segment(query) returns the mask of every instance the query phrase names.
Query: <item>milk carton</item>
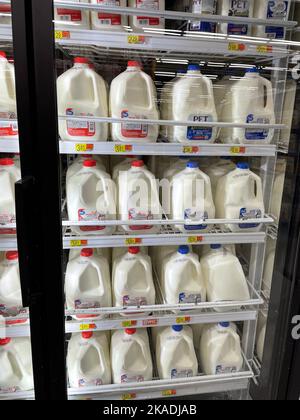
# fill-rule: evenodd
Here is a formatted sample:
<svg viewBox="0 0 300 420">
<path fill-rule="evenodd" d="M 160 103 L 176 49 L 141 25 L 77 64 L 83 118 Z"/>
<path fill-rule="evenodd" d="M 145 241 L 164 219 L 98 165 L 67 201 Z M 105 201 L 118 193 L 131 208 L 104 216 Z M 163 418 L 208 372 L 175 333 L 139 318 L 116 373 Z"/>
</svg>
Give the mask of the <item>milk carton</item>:
<svg viewBox="0 0 300 420">
<path fill-rule="evenodd" d="M 248 163 L 239 163 L 236 169 L 219 180 L 216 192 L 216 202 L 217 218 L 224 219 L 250 219 L 263 218 L 265 215 L 265 211 L 262 186 L 262 182 L 259 176 L 250 171 Z M 250 231 L 258 231 L 261 226 L 259 223 L 231 224 L 225 225 L 233 232 Z"/>
<path fill-rule="evenodd" d="M 110 107 L 111 117 L 116 118 L 123 118 L 129 121 L 122 123 L 112 123 L 112 137 L 114 141 L 121 142 L 137 142 L 139 143 L 156 142 L 160 128 L 156 125 L 150 125 L 142 123 L 130 122 L 130 119 L 150 119 L 159 120 L 159 114 L 157 104 L 157 98 L 156 89 L 153 81 L 150 76 L 145 73 L 141 70 L 141 63 L 134 61 L 129 61 L 128 66 L 126 71 L 118 76 L 112 81 L 110 91 Z"/>
<path fill-rule="evenodd" d="M 111 365 L 112 369 L 113 383 L 117 384 L 130 383 L 138 383 L 152 380 L 153 376 L 153 367 L 148 335 L 146 329 L 126 329 L 113 332 L 111 340 Z"/>
<path fill-rule="evenodd" d="M 0 6 L 0 24 L 4 24 L 11 25 L 12 20 L 11 19 L 11 5 L 9 4 L 3 4 L 1 5 Z"/>
<path fill-rule="evenodd" d="M 54 8 L 54 20 L 56 25 L 61 29 L 66 29 L 70 30 L 77 29 L 90 29 L 90 14 L 88 10 L 84 10 L 65 8 Z M 87 0 L 75 0 L 76 3 L 87 3 Z M 74 2 L 74 0 L 65 0 L 68 2 Z"/>
<path fill-rule="evenodd" d="M 179 121 L 191 121 L 191 126 L 174 126 L 174 139 L 170 141 L 185 143 L 192 143 L 195 145 L 205 143 L 212 143 L 216 140 L 217 129 L 212 127 L 197 127 L 193 126 L 192 122 L 203 123 L 207 122 L 211 123 L 217 121 L 217 115 L 214 98 L 212 81 L 201 74 L 199 65 L 189 65 L 187 74 L 182 76 L 178 82 L 174 85 L 173 92 L 172 120 Z"/>
<path fill-rule="evenodd" d="M 158 371 L 160 379 L 176 379 L 189 378 L 197 375 L 198 371 L 198 364 L 193 342 L 193 334 L 192 329 L 188 326 L 183 326 L 178 325 L 166 328 L 161 330 L 158 334 L 156 341 L 156 358 Z"/>
<path fill-rule="evenodd" d="M 14 66 L 7 61 L 6 52 L 0 51 L 0 120 L 17 119 L 16 94 L 15 89 L 15 77 Z M 0 122 L 0 138 L 9 139 L 18 139 L 18 126 L 17 122 L 2 121 L 4 122 Z"/>
<path fill-rule="evenodd" d="M 74 66 L 61 75 L 57 80 L 58 110 L 59 115 L 63 116 L 78 117 L 108 117 L 108 103 L 106 86 L 103 78 L 90 68 L 90 64 L 88 59 L 81 57 L 74 58 Z M 59 133 L 62 140 L 83 141 L 89 142 L 102 141 L 107 141 L 108 133 L 108 124 L 85 120 L 80 121 L 64 120 L 59 120 Z"/>
<path fill-rule="evenodd" d="M 65 281 L 65 288 L 67 308 L 70 310 L 94 309 L 108 307 L 112 307 L 111 285 L 109 264 L 105 257 L 95 256 L 92 249 L 82 249 L 80 256 L 70 261 L 67 266 Z M 103 318 L 103 314 L 99 316 L 87 314 L 74 316 L 75 319 L 82 319 L 95 318 L 99 319 Z"/>
<path fill-rule="evenodd" d="M 93 160 L 85 160 L 81 170 L 67 180 L 67 200 L 68 214 L 71 221 L 97 221 L 114 220 L 116 217 L 116 188 L 114 183 L 106 172 L 97 169 L 97 162 Z M 72 231 L 79 235 L 84 233 L 96 235 L 101 235 L 112 234 L 115 230 L 115 226 L 73 226 Z"/>
<path fill-rule="evenodd" d="M 219 161 L 214 164 L 210 166 L 206 169 L 206 173 L 209 177 L 211 182 L 212 192 L 214 200 L 216 200 L 216 192 L 218 181 L 224 176 L 235 169 L 236 165 L 232 162 L 230 157 L 223 157 L 219 159 Z"/>
<path fill-rule="evenodd" d="M 68 345 L 67 365 L 68 369 L 69 383 L 72 388 L 91 387 L 110 384 L 111 382 L 111 370 L 110 361 L 109 344 L 105 332 L 85 332 L 74 334 L 73 333 Z"/>
<path fill-rule="evenodd" d="M 18 252 L 16 251 L 10 251 L 5 253 L 5 258 L 0 263 L 0 314 L 1 310 L 14 309 L 18 309 L 22 308 L 22 300 L 19 269 Z"/>
<path fill-rule="evenodd" d="M 252 18 L 254 11 L 254 0 L 219 0 L 218 5 L 218 14 L 224 16 L 231 16 L 243 18 Z M 221 23 L 218 28 L 218 32 L 228 35 L 236 35 L 240 36 L 242 35 L 246 36 L 251 36 L 252 25 L 244 23 Z"/>
<path fill-rule="evenodd" d="M 215 15 L 217 12 L 217 0 L 192 0 L 192 13 L 206 15 Z M 216 33 L 216 26 L 217 26 L 216 22 L 206 22 L 204 17 L 204 20 L 192 20 L 190 24 L 190 30 L 193 31 L 205 32 Z"/>
<path fill-rule="evenodd" d="M 15 164 L 13 159 L 7 158 L 0 158 L 0 184 L 1 188 L 0 201 L 0 223 L 15 223 L 15 183 L 20 180 L 21 176 L 20 170 Z"/>
<path fill-rule="evenodd" d="M 203 222 L 205 219 L 214 219 L 215 215 L 215 207 L 212 196 L 211 185 L 209 177 L 200 170 L 197 162 L 190 161 L 185 169 L 174 176 L 172 180 L 171 197 L 171 218 L 174 220 L 186 221 L 186 225 L 175 225 L 176 229 L 177 229 L 184 233 L 190 232 L 199 233 L 209 231 L 210 227 Z M 194 223 L 198 221 L 203 223 L 198 224 Z"/>
<path fill-rule="evenodd" d="M 139 247 L 130 247 L 125 255 L 122 255 L 114 261 L 113 268 L 112 282 L 113 294 L 113 304 L 117 307 L 135 307 L 151 305 L 155 305 L 155 291 L 152 274 L 152 266 L 150 257 L 140 252 Z"/>
<path fill-rule="evenodd" d="M 128 6 L 131 7 L 141 9 L 141 16 L 129 16 L 129 22 L 130 26 L 133 30 L 136 33 L 140 32 L 144 32 L 144 29 L 163 30 L 165 26 L 165 19 L 160 17 L 150 17 L 146 15 L 148 14 L 142 10 L 145 9 L 150 10 L 165 11 L 165 0 L 128 0 Z"/>
<path fill-rule="evenodd" d="M 225 322 L 214 325 L 207 325 L 202 333 L 200 345 L 200 360 L 202 369 L 206 375 L 213 375 L 237 373 L 243 368 L 243 359 L 240 338 L 236 331 L 236 325 Z"/>
<path fill-rule="evenodd" d="M 126 26 L 128 25 L 128 16 L 115 13 L 104 13 L 100 10 L 96 11 L 92 11 L 91 13 L 92 29 L 98 30 L 115 31 L 124 31 Z M 104 6 L 122 7 L 123 8 L 127 6 L 127 0 L 89 0 L 93 4 L 98 4 Z"/>
<path fill-rule="evenodd" d="M 257 37 L 275 39 L 284 39 L 286 31 L 284 27 L 272 26 L 272 20 L 288 20 L 291 2 L 290 0 L 267 0 L 265 1 L 255 0 L 254 17 L 258 19 L 265 19 L 269 20 L 269 24 L 265 26 L 259 25 L 255 25 L 253 28 L 253 36 Z"/>
</svg>

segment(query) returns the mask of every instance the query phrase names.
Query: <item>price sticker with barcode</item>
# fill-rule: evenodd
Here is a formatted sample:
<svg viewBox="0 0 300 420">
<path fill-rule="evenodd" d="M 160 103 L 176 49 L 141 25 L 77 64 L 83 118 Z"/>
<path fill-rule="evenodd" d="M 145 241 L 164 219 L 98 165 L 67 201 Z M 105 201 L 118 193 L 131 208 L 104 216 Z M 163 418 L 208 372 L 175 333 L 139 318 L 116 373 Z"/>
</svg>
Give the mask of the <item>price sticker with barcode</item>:
<svg viewBox="0 0 300 420">
<path fill-rule="evenodd" d="M 232 52 L 242 52 L 246 50 L 246 45 L 241 43 L 237 43 L 231 42 L 228 44 L 228 50 Z"/>
<path fill-rule="evenodd" d="M 122 324 L 122 328 L 126 328 L 135 327 L 137 326 L 137 321 L 135 320 L 125 320 L 127 321 L 123 321 Z"/>
</svg>

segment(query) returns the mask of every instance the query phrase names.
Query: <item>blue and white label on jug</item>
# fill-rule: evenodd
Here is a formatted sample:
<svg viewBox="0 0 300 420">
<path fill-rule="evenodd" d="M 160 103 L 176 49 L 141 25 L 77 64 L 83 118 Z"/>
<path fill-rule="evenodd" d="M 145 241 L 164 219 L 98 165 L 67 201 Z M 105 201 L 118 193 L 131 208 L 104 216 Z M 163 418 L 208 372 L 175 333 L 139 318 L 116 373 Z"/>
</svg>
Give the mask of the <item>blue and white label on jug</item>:
<svg viewBox="0 0 300 420">
<path fill-rule="evenodd" d="M 218 365 L 217 367 L 216 365 L 216 375 L 225 374 L 230 374 L 238 372 L 236 367 L 226 367 L 222 365 Z"/>
<path fill-rule="evenodd" d="M 230 6 L 228 12 L 228 16 L 243 17 L 249 17 L 250 13 L 250 0 L 231 0 L 230 2 Z M 227 28 L 228 35 L 246 35 L 248 34 L 249 26 L 246 24 L 237 24 L 229 23 L 228 26 L 228 30 Z"/>
<path fill-rule="evenodd" d="M 184 369 L 180 370 L 176 369 L 172 369 L 171 372 L 171 379 L 189 378 L 194 377 L 192 369 Z"/>
<path fill-rule="evenodd" d="M 195 294 L 197 293 L 191 294 L 187 294 L 183 292 L 179 294 L 179 304 L 198 304 L 202 302 L 202 299 L 201 294 Z"/>
<path fill-rule="evenodd" d="M 204 220 L 208 219 L 208 214 L 205 210 L 205 212 L 200 212 L 196 210 L 192 209 L 186 209 L 184 212 L 184 218 L 185 220 L 189 220 L 191 222 L 195 222 L 200 220 Z M 185 230 L 190 231 L 196 231 L 203 230 L 207 229 L 208 225 L 202 224 L 198 225 L 184 225 Z"/>
<path fill-rule="evenodd" d="M 286 0 L 285 1 L 279 0 L 271 0 L 273 1 L 268 1 L 267 14 L 267 19 L 274 19 L 283 20 L 287 17 L 289 8 L 289 2 Z M 267 26 L 265 31 L 268 37 L 274 39 L 283 39 L 285 31 L 283 27 L 281 27 Z"/>
<path fill-rule="evenodd" d="M 262 211 L 259 209 L 252 209 L 250 210 L 246 208 L 241 208 L 240 213 L 240 219 L 246 220 L 249 219 L 258 219 L 262 218 Z M 259 227 L 259 224 L 251 223 L 247 224 L 240 224 L 239 227 L 241 229 L 251 229 Z"/>
<path fill-rule="evenodd" d="M 204 32 L 211 33 L 215 33 L 216 31 L 216 23 L 214 22 L 195 21 L 194 21 L 191 24 L 191 30 L 194 31 Z"/>
<path fill-rule="evenodd" d="M 245 138 L 250 141 L 261 140 L 263 141 L 267 139 L 269 135 L 269 129 L 260 129 L 254 128 L 252 129 L 250 128 L 245 130 Z M 247 124 L 270 124 L 270 119 L 265 117 L 257 117 L 253 114 L 249 114 L 246 120 Z"/>
<path fill-rule="evenodd" d="M 194 141 L 210 141 L 212 137 L 213 132 L 213 128 L 207 127 L 201 127 L 189 126 L 187 129 L 187 140 Z M 196 123 L 214 122 L 212 116 L 206 115 L 196 115 L 194 114 L 189 116 L 188 121 L 192 121 Z"/>
</svg>

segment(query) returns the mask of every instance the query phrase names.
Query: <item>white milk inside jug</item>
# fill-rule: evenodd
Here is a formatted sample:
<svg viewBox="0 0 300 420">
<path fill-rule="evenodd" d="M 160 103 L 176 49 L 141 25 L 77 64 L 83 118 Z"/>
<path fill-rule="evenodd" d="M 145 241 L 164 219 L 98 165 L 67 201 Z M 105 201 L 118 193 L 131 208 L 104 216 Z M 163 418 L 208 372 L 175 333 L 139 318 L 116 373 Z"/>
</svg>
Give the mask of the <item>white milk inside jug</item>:
<svg viewBox="0 0 300 420">
<path fill-rule="evenodd" d="M 217 12 L 217 0 L 192 0 L 192 13 L 206 15 L 215 15 Z M 207 32 L 214 33 L 216 32 L 216 22 L 208 22 L 204 20 L 192 20 L 189 26 L 191 31 Z"/>
<path fill-rule="evenodd" d="M 272 26 L 272 20 L 281 20 L 283 21 L 288 19 L 291 2 L 290 0 L 269 0 L 263 1 L 259 0 L 255 0 L 254 17 L 258 19 L 265 19 L 269 20 L 269 24 L 267 26 L 257 25 L 253 25 L 253 36 L 257 37 L 275 39 L 284 39 L 286 31 L 284 27 L 276 26 Z"/>
<path fill-rule="evenodd" d="M 14 390 L 28 391 L 33 389 L 33 375 L 32 366 L 31 345 L 30 338 L 8 338 L 0 339 L 0 391 L 8 391 L 12 392 Z"/>
<path fill-rule="evenodd" d="M 119 31 L 124 31 L 126 26 L 128 25 L 128 18 L 126 15 L 122 15 L 115 13 L 105 13 L 100 10 L 96 11 L 92 11 L 91 13 L 92 29 L 98 30 Z M 127 0 L 90 0 L 91 3 L 96 4 L 103 6 L 121 7 L 123 8 L 127 6 Z"/>
<path fill-rule="evenodd" d="M 150 257 L 141 253 L 139 247 L 130 247 L 125 255 L 123 255 L 114 261 L 112 279 L 113 305 L 117 307 L 135 307 L 151 305 L 155 305 L 155 291 L 152 274 L 152 266 Z"/>
<path fill-rule="evenodd" d="M 145 225 L 125 225 L 121 227 L 126 231 L 135 234 L 140 234 L 155 233 L 159 232 L 160 228 L 158 225 L 148 225 L 147 222 L 151 223 L 151 220 L 162 220 L 162 212 L 159 200 L 159 192 L 157 183 L 154 175 L 146 169 L 143 161 L 134 161 L 129 171 L 120 173 L 118 185 L 119 195 L 119 216 L 122 221 L 146 221 Z"/>
<path fill-rule="evenodd" d="M 93 249 L 82 249 L 80 256 L 70 261 L 67 266 L 65 281 L 65 288 L 67 308 L 70 310 L 81 310 L 103 308 L 112 306 L 111 285 L 109 263 L 104 257 L 94 256 Z M 73 317 L 76 319 L 86 319 L 90 318 L 102 319 L 105 315 L 98 315 L 86 314 L 84 315 L 77 315 Z"/>
<path fill-rule="evenodd" d="M 113 220 L 116 219 L 116 188 L 114 183 L 108 174 L 98 169 L 96 161 L 91 160 L 84 161 L 82 169 L 67 180 L 67 200 L 68 214 L 71 221 L 78 221 L 80 222 Z M 72 226 L 72 232 L 79 234 L 88 234 L 101 235 L 112 234 L 115 230 L 115 226 Z"/>
<path fill-rule="evenodd" d="M 10 251 L 6 252 L 4 260 L 0 262 L 0 313 L 4 311 L 4 312 L 9 313 L 9 310 L 18 310 L 22 308 L 22 300 L 19 269 L 18 252 L 16 251 Z"/>
<path fill-rule="evenodd" d="M 166 303 L 172 305 L 180 304 L 199 303 L 206 301 L 206 292 L 202 270 L 199 260 L 196 254 L 190 253 L 189 246 L 180 246 L 177 252 L 167 255 L 163 261 L 162 268 L 162 291 Z"/>
<path fill-rule="evenodd" d="M 12 20 L 11 19 L 11 5 L 9 4 L 0 4 L 0 24 L 11 24 Z"/>
<path fill-rule="evenodd" d="M 150 119 L 159 120 L 159 115 L 157 104 L 157 95 L 154 83 L 150 76 L 145 73 L 141 70 L 141 63 L 129 60 L 127 70 L 119 75 L 112 81 L 110 91 L 110 111 L 113 118 L 123 118 L 127 120 L 134 119 Z M 151 142 L 156 142 L 159 131 L 159 126 L 135 122 L 131 123 L 129 121 L 122 123 L 112 123 L 112 137 L 114 141 L 121 142 L 140 142 L 144 143 Z"/>
<path fill-rule="evenodd" d="M 103 78 L 90 68 L 88 59 L 81 57 L 74 58 L 74 66 L 58 77 L 57 82 L 58 108 L 59 115 L 63 116 L 78 117 L 108 117 L 108 102 L 106 85 Z M 59 120 L 59 133 L 62 140 L 85 141 L 91 142 L 96 141 L 107 141 L 108 133 L 108 124 L 84 120 L 79 121 L 63 120 Z"/>
<path fill-rule="evenodd" d="M 249 124 L 249 128 L 224 128 L 220 130 L 220 139 L 224 142 L 229 143 L 258 144 L 271 143 L 274 136 L 274 129 L 262 128 L 251 128 L 251 124 L 276 124 L 275 116 L 272 83 L 259 75 L 259 70 L 255 68 L 247 70 L 245 76 L 233 84 L 229 89 L 225 98 L 226 105 L 222 109 L 222 122 L 232 122 L 238 124 Z"/>
<path fill-rule="evenodd" d="M 216 193 L 216 206 L 217 218 L 224 219 L 241 219 L 245 220 L 250 219 L 259 219 L 265 217 L 265 211 L 261 178 L 254 173 L 250 171 L 248 163 L 239 163 L 236 169 L 219 180 Z M 247 223 L 243 224 L 230 224 L 226 225 L 232 232 L 249 231 L 258 231 L 261 226 L 259 223 Z"/>
<path fill-rule="evenodd" d="M 54 8 L 54 21 L 58 28 L 71 30 L 76 29 L 90 29 L 90 14 L 88 10 L 83 10 L 64 8 L 60 7 L 58 8 Z M 68 2 L 87 3 L 87 0 L 65 0 Z"/>
<path fill-rule="evenodd" d="M 226 97 L 228 91 L 229 91 L 236 81 L 233 77 L 232 75 L 225 75 L 221 80 L 216 82 L 213 84 L 214 94 L 215 101 L 218 118 L 219 121 L 222 122 L 223 112 L 223 108 L 227 106 L 227 102 Z"/>
<path fill-rule="evenodd" d="M 182 76 L 178 82 L 174 85 L 173 92 L 172 120 L 179 121 L 190 121 L 196 123 L 217 122 L 217 115 L 214 98 L 213 87 L 211 80 L 201 74 L 199 65 L 189 65 L 187 74 Z M 174 126 L 174 139 L 170 141 L 185 143 L 190 142 L 194 144 L 212 143 L 216 140 L 217 130 L 215 127 L 197 127 L 192 125 L 190 126 Z"/>
<path fill-rule="evenodd" d="M 110 265 L 112 258 L 112 252 L 110 248 L 96 248 L 92 250 L 95 257 L 96 256 L 105 257 L 109 263 Z M 71 248 L 69 252 L 69 261 L 70 261 L 80 256 L 82 248 Z"/>
<path fill-rule="evenodd" d="M 179 247 L 175 245 L 173 246 L 158 246 L 150 248 L 150 254 L 152 262 L 153 267 L 157 276 L 158 281 L 161 283 L 162 275 L 162 264 L 165 257 L 173 253 L 177 252 L 178 248 Z"/>
<path fill-rule="evenodd" d="M 96 162 L 96 168 L 100 170 L 105 172 L 106 171 L 106 167 L 105 166 L 98 157 L 96 154 L 96 156 L 90 155 L 79 155 L 68 168 L 67 170 L 66 177 L 67 183 L 70 177 L 71 177 L 82 169 L 83 164 L 85 160 L 95 160 Z"/>
<path fill-rule="evenodd" d="M 227 374 L 239 372 L 243 366 L 243 359 L 240 338 L 236 331 L 236 325 L 225 322 L 220 324 L 207 326 L 202 333 L 200 345 L 200 355 L 201 367 L 206 375 L 210 375 Z"/>
<path fill-rule="evenodd" d="M 113 263 L 120 257 L 126 255 L 128 251 L 128 248 L 122 247 L 115 247 L 114 249 L 113 247 L 112 258 Z M 141 254 L 148 255 L 148 247 L 142 246 L 140 247 L 138 247 L 140 251 Z"/>
<path fill-rule="evenodd" d="M 68 345 L 67 363 L 70 386 L 73 388 L 90 387 L 111 384 L 111 370 L 110 361 L 109 344 L 105 332 L 85 332 L 74 334 L 73 333 Z"/>
<path fill-rule="evenodd" d="M 228 16 L 248 18 L 252 18 L 254 10 L 254 0 L 219 0 L 218 5 L 218 14 L 224 16 Z M 242 23 L 221 23 L 218 27 L 218 32 L 228 35 L 236 35 L 240 36 L 242 35 L 247 36 L 251 36 L 252 27 L 250 24 Z"/>
<path fill-rule="evenodd" d="M 275 260 L 276 252 L 276 241 L 275 241 L 270 238 L 268 238 L 267 243 L 265 259 L 263 277 L 262 289 L 267 296 L 271 296 L 270 295 L 272 285 L 274 269 Z"/>
<path fill-rule="evenodd" d="M 147 330 L 142 328 L 138 330 L 134 329 L 119 330 L 114 332 L 111 339 L 111 365 L 112 369 L 113 383 L 117 384 L 128 383 L 138 383 L 152 380 L 153 376 L 153 368 L 148 335 Z"/>
<path fill-rule="evenodd" d="M 193 333 L 191 327 L 177 325 L 175 326 L 166 328 L 161 330 L 158 334 L 156 340 L 156 358 L 158 371 L 160 379 L 179 379 L 197 376 L 198 372 L 198 362 L 193 343 Z"/>
<path fill-rule="evenodd" d="M 242 266 L 238 258 L 229 252 L 220 245 L 212 245 L 210 253 L 201 258 L 201 265 L 207 293 L 207 301 L 212 302 L 246 301 L 250 299 L 250 294 L 245 275 L 243 271 Z M 231 310 L 233 308 L 229 307 L 225 309 L 222 308 L 221 311 Z M 218 311 L 218 307 L 214 309 Z"/>
<path fill-rule="evenodd" d="M 285 146 L 288 147 L 290 139 L 293 120 L 294 114 L 295 104 L 297 89 L 297 81 L 290 79 L 292 80 L 287 80 L 286 85 L 286 89 L 284 99 L 283 111 L 282 122 L 286 127 L 280 131 L 280 137 L 279 141 Z"/>
<path fill-rule="evenodd" d="M 15 79 L 14 66 L 7 61 L 6 52 L 0 51 L 0 119 L 16 119 L 17 117 L 16 97 L 15 86 Z M 17 122 L 0 122 L 0 138 L 11 139 L 18 139 L 18 126 Z"/>
<path fill-rule="evenodd" d="M 15 223 L 15 183 L 20 180 L 21 176 L 20 170 L 14 163 L 13 159 L 7 158 L 0 158 L 0 183 L 1 187 L 0 202 L 0 223 Z"/>
<path fill-rule="evenodd" d="M 219 179 L 226 175 L 227 174 L 231 171 L 235 169 L 236 165 L 232 162 L 230 157 L 221 157 L 220 160 L 213 165 L 209 166 L 206 170 L 206 174 L 210 177 L 212 192 L 214 200 L 216 199 L 216 192 L 217 186 Z"/>
<path fill-rule="evenodd" d="M 192 328 L 193 334 L 193 339 L 196 355 L 198 355 L 200 350 L 200 342 L 203 329 L 205 324 L 192 324 L 190 327 Z"/>
<path fill-rule="evenodd" d="M 129 22 L 130 26 L 133 30 L 133 32 L 144 32 L 144 29 L 150 29 L 157 30 L 165 28 L 165 19 L 161 17 L 157 16 L 158 17 L 152 16 L 147 16 L 146 11 L 145 14 L 141 14 L 140 16 L 129 16 Z M 165 0 L 128 0 L 128 6 L 131 7 L 141 9 L 141 13 L 143 13 L 143 9 L 151 10 L 164 11 L 165 9 Z"/>
<path fill-rule="evenodd" d="M 174 176 L 172 180 L 171 199 L 171 217 L 173 220 L 186 221 L 186 224 L 176 225 L 175 227 L 183 233 L 189 232 L 202 233 L 210 230 L 211 226 L 205 224 L 205 219 L 214 219 L 215 215 L 215 208 L 212 195 L 210 178 L 200 170 L 197 162 L 190 161 L 185 169 Z M 199 221 L 204 221 L 204 223 L 196 224 Z"/>
</svg>

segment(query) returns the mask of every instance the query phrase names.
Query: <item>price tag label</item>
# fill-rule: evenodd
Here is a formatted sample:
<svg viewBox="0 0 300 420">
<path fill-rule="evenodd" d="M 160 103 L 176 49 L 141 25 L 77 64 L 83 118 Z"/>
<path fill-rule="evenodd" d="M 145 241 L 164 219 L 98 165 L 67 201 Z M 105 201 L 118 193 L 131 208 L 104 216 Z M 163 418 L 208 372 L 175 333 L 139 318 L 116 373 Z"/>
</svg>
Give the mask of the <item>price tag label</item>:
<svg viewBox="0 0 300 420">
<path fill-rule="evenodd" d="M 144 320 L 143 322 L 143 326 L 147 327 L 147 326 L 151 327 L 156 326 L 158 325 L 159 321 L 158 319 L 151 319 L 149 320 Z"/>
<path fill-rule="evenodd" d="M 260 45 L 256 47 L 257 52 L 260 53 L 265 54 L 272 53 L 273 51 L 273 46 L 269 45 Z"/>
<path fill-rule="evenodd" d="M 121 399 L 124 401 L 128 401 L 136 399 L 137 395 L 134 393 L 130 393 L 126 394 L 122 394 Z"/>
<path fill-rule="evenodd" d="M 176 324 L 186 324 L 190 323 L 191 319 L 191 317 L 187 316 L 185 317 L 178 317 L 176 320 Z"/>
<path fill-rule="evenodd" d="M 130 246 L 137 245 L 141 245 L 142 243 L 142 239 L 140 238 L 129 238 L 125 240 L 125 245 Z"/>
<path fill-rule="evenodd" d="M 92 152 L 94 149 L 94 145 L 92 144 L 84 144 L 80 143 L 75 145 L 75 152 L 77 153 Z"/>
<path fill-rule="evenodd" d="M 194 244 L 199 243 L 203 241 L 203 237 L 201 236 L 196 236 L 194 237 L 189 237 L 188 240 L 188 244 Z"/>
<path fill-rule="evenodd" d="M 145 36 L 137 35 L 128 35 L 128 44 L 139 45 L 141 45 L 146 44 L 146 38 Z"/>
<path fill-rule="evenodd" d="M 228 50 L 232 52 L 242 52 L 246 50 L 246 45 L 241 43 L 236 43 L 230 42 L 228 45 Z"/>
<path fill-rule="evenodd" d="M 195 154 L 199 153 L 200 149 L 200 147 L 194 146 L 184 146 L 183 149 L 183 153 L 189 155 Z"/>
<path fill-rule="evenodd" d="M 96 329 L 96 325 L 94 324 L 81 324 L 79 328 L 81 332 L 82 331 L 96 330 L 94 329 Z"/>
<path fill-rule="evenodd" d="M 129 320 L 127 321 L 123 321 L 122 323 L 122 327 L 125 328 L 136 327 L 137 325 L 137 321 L 135 320 Z"/>
<path fill-rule="evenodd" d="M 133 150 L 133 146 L 131 145 L 115 145 L 114 149 L 115 153 L 125 153 L 132 152 Z"/>
<path fill-rule="evenodd" d="M 175 390 L 166 390 L 162 391 L 162 397 L 171 397 L 176 395 L 177 393 L 177 391 Z"/>
<path fill-rule="evenodd" d="M 62 31 L 56 30 L 55 33 L 55 40 L 59 40 L 70 39 L 70 31 Z"/>
<path fill-rule="evenodd" d="M 70 247 L 79 247 L 86 246 L 88 245 L 88 241 L 86 240 L 71 240 L 70 243 Z"/>
<path fill-rule="evenodd" d="M 246 147 L 242 146 L 243 147 L 237 146 L 233 146 L 232 148 L 231 146 L 230 152 L 233 154 L 245 154 L 246 152 Z"/>
</svg>

